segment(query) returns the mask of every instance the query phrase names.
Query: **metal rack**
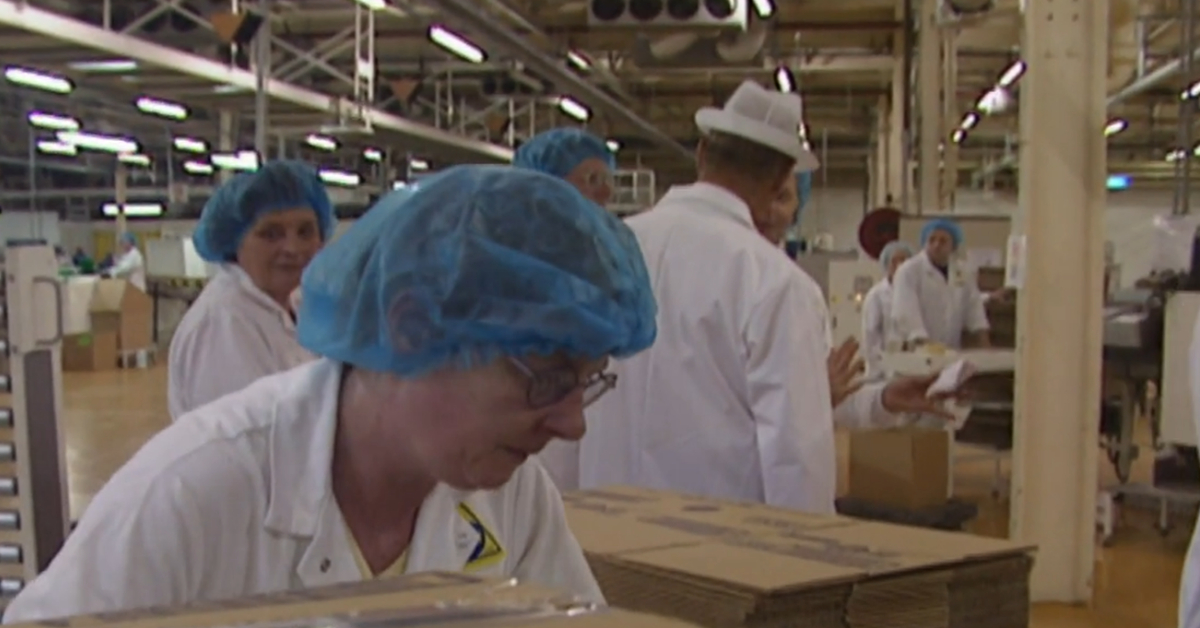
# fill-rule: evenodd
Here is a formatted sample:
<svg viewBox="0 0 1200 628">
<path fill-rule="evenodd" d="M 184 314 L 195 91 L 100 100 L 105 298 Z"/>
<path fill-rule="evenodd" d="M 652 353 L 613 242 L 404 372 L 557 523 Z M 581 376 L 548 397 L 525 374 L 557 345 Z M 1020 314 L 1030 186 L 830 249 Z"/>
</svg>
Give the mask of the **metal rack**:
<svg viewBox="0 0 1200 628">
<path fill-rule="evenodd" d="M 614 172 L 614 182 L 612 199 L 608 205 L 608 209 L 621 216 L 636 214 L 650 209 L 656 203 L 656 192 L 655 175 L 652 170 L 638 169 L 618 170 Z"/>
<path fill-rule="evenodd" d="M 0 362 L 7 362 L 7 374 L 0 377 L 0 607 L 47 566 L 62 545 L 69 530 L 69 509 L 65 488 L 66 468 L 61 436 L 62 394 L 61 350 L 62 330 L 62 289 L 57 277 L 57 262 L 52 248 L 42 243 L 8 243 L 0 308 L 5 320 L 0 329 L 8 333 L 1 341 Z"/>
</svg>

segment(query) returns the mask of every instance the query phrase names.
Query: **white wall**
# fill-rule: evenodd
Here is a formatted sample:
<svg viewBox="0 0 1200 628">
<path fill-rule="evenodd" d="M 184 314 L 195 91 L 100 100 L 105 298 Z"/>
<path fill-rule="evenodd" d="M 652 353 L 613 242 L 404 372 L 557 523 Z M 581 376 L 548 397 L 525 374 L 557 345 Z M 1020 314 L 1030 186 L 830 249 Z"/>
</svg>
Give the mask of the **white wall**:
<svg viewBox="0 0 1200 628">
<path fill-rule="evenodd" d="M 1171 190 L 1113 192 L 1109 194 L 1105 220 L 1107 233 L 1105 238 L 1113 242 L 1117 264 L 1121 266 L 1121 285 L 1126 286 L 1149 272 L 1155 244 L 1152 221 L 1155 215 L 1170 214 L 1173 196 Z M 836 249 L 857 248 L 857 227 L 864 213 L 864 198 L 861 190 L 849 188 L 823 188 L 814 187 L 812 198 L 801 217 L 801 231 L 806 235 L 824 232 L 832 234 Z M 984 194 L 976 191 L 960 190 L 954 211 L 964 213 L 991 213 L 1012 215 L 1017 209 L 1016 195 L 1011 193 Z"/>
</svg>

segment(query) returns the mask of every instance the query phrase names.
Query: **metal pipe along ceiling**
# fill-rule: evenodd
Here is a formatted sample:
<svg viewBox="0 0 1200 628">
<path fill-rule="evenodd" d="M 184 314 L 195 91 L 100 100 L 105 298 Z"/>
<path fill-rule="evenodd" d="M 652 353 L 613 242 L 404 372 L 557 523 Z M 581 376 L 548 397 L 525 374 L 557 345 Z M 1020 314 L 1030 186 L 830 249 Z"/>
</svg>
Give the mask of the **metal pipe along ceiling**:
<svg viewBox="0 0 1200 628">
<path fill-rule="evenodd" d="M 492 20 L 489 14 L 480 10 L 478 0 L 433 0 L 433 4 L 454 21 L 479 34 L 491 42 L 502 47 L 532 70 L 566 90 L 571 96 L 594 106 L 598 105 L 638 130 L 643 136 L 689 160 L 695 159 L 690 149 L 682 145 L 605 92 L 567 69 L 564 63 L 549 57 L 522 36 Z"/>
<path fill-rule="evenodd" d="M 1184 56 L 1179 57 L 1159 65 L 1154 69 L 1109 96 L 1106 105 L 1110 107 L 1132 97 L 1147 91 L 1180 71 L 1183 66 Z M 1192 51 L 1192 59 L 1200 58 L 1200 47 Z"/>
</svg>

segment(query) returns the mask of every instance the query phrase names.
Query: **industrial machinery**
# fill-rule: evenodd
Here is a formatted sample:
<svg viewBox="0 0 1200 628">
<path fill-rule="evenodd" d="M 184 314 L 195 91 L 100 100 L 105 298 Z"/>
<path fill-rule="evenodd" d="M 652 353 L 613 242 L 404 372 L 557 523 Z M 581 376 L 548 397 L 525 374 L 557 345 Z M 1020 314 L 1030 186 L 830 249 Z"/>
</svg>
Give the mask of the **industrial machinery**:
<svg viewBox="0 0 1200 628">
<path fill-rule="evenodd" d="M 10 598 L 49 564 L 67 536 L 70 518 L 65 486 L 66 468 L 61 436 L 62 386 L 60 359 L 62 332 L 62 290 L 57 277 L 58 265 L 52 248 L 42 243 L 8 242 L 2 294 L 5 338 L 0 343 L 0 360 L 7 362 L 7 373 L 0 381 L 0 430 L 0 605 Z"/>
<path fill-rule="evenodd" d="M 797 263 L 820 287 L 828 302 L 831 328 L 835 346 L 852 337 L 861 341 L 863 303 L 867 292 L 883 275 L 876 260 L 862 258 L 855 252 L 837 252 L 817 251 L 797 256 Z"/>
</svg>

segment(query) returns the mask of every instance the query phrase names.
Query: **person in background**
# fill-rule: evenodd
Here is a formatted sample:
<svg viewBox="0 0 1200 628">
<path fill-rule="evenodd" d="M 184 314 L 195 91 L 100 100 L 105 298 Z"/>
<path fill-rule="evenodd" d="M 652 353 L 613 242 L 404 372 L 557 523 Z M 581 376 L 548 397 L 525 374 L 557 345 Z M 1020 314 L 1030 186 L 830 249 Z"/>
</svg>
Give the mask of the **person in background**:
<svg viewBox="0 0 1200 628">
<path fill-rule="evenodd" d="M 314 169 L 298 161 L 272 161 L 254 173 L 240 173 L 222 185 L 207 202 L 192 238 L 199 256 L 219 267 L 184 317 L 171 342 L 168 361 L 168 404 L 172 420 L 223 395 L 242 389 L 259 378 L 288 369 L 314 359 L 296 340 L 291 295 L 299 287 L 302 272 L 333 233 L 336 217 L 325 187 Z"/>
<path fill-rule="evenodd" d="M 913 346 L 930 343 L 953 349 L 962 348 L 964 331 L 969 334 L 970 344 L 977 347 L 990 347 L 989 324 L 984 307 L 985 299 L 977 287 L 975 277 L 964 269 L 953 257 L 964 241 L 961 226 L 952 220 L 938 218 L 926 223 L 921 232 L 922 250 L 900 266 L 894 274 L 891 316 L 896 328 L 897 338 L 906 345 Z"/>
<path fill-rule="evenodd" d="M 581 129 L 565 127 L 548 130 L 536 135 L 521 145 L 515 152 L 513 163 L 514 167 L 542 172 L 565 180 L 574 186 L 586 197 L 603 207 L 610 201 L 613 191 L 613 173 L 616 167 L 615 155 L 604 140 Z"/>
<path fill-rule="evenodd" d="M 583 407 L 618 383 L 605 371 L 609 356 L 630 356 L 655 340 L 655 306 L 644 262 L 628 229 L 564 182 L 540 173 L 497 166 L 457 166 L 423 180 L 421 185 L 389 194 L 315 258 L 303 278 L 299 342 L 322 359 L 258 382 L 186 415 L 150 440 L 100 491 L 53 562 L 6 607 L 5 622 L 28 622 L 71 615 L 188 604 L 436 570 L 531 582 L 602 604 L 604 599 L 566 520 L 560 496 L 534 456 L 552 438 L 577 439 L 584 433 Z"/>
<path fill-rule="evenodd" d="M 143 256 L 137 247 L 137 240 L 135 234 L 128 232 L 122 232 L 117 240 L 117 254 L 113 257 L 112 264 L 103 274 L 109 277 L 126 279 L 132 285 L 143 291 L 147 290 L 146 274 Z"/>
<path fill-rule="evenodd" d="M 702 138 L 697 149 L 698 183 L 673 187 L 653 209 L 628 219 L 646 260 L 659 309 L 659 338 L 649 350 L 614 364 L 614 374 L 633 385 L 621 386 L 588 410 L 588 434 L 581 440 L 579 468 L 581 489 L 623 484 L 827 513 L 833 511 L 836 473 L 833 412 L 826 361 L 830 350 L 825 299 L 816 283 L 757 229 L 777 207 L 781 188 L 794 181 L 793 170 L 814 171 L 819 162 L 801 141 L 802 104 L 798 95 L 769 91 L 751 80 L 739 86 L 722 109 L 704 108 L 695 115 Z M 925 388 L 904 383 L 861 390 L 873 415 L 926 407 Z"/>
<path fill-rule="evenodd" d="M 899 267 L 913 255 L 913 250 L 908 244 L 897 240 L 887 244 L 880 253 L 879 260 L 884 270 L 884 277 L 867 292 L 863 305 L 863 343 L 867 358 L 867 376 L 874 379 L 883 376 L 881 361 L 888 344 L 895 337 L 892 319 L 892 282 Z"/>
</svg>

